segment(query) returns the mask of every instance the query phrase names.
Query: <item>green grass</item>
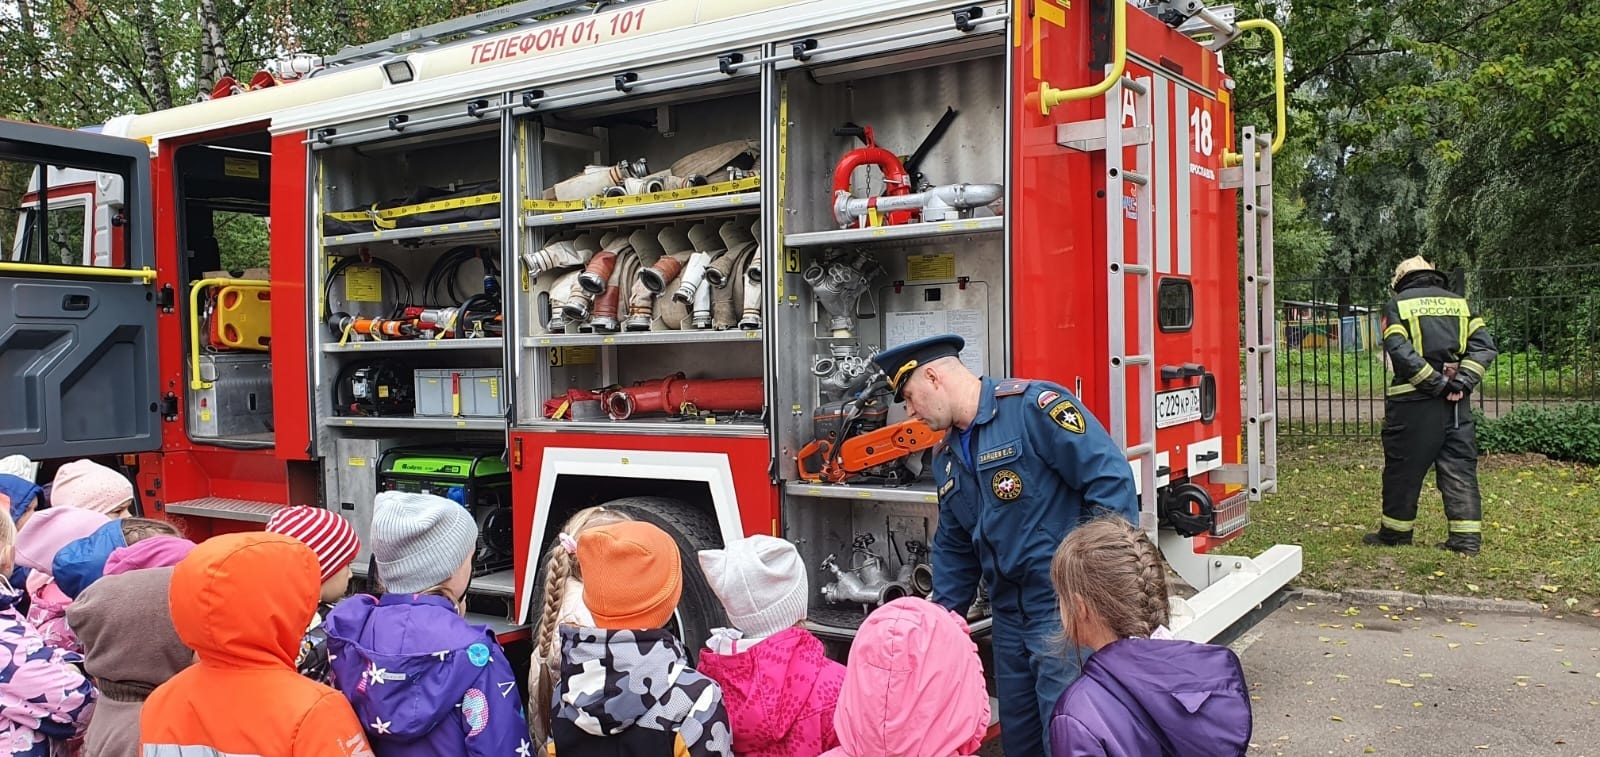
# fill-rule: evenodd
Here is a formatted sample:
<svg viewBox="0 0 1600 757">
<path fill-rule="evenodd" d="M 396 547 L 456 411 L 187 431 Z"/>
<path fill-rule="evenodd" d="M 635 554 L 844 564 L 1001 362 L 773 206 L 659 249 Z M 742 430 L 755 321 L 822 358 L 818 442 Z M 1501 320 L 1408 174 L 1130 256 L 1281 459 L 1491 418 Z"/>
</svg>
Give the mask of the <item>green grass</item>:
<svg viewBox="0 0 1600 757">
<path fill-rule="evenodd" d="M 1360 536 L 1376 529 L 1381 512 L 1382 453 L 1378 440 L 1288 441 L 1280 447 L 1280 492 L 1253 508 L 1251 526 L 1227 551 L 1238 554 L 1255 554 L 1275 543 L 1298 543 L 1304 548 L 1304 567 L 1298 585 L 1332 591 L 1360 588 L 1538 601 L 1558 611 L 1595 612 L 1600 606 L 1600 494 L 1600 468 L 1550 462 L 1534 455 L 1486 456 L 1480 463 L 1480 486 L 1484 502 L 1483 552 L 1472 559 L 1434 548 L 1447 534 L 1442 502 L 1430 476 L 1420 501 L 1414 547 L 1378 548 L 1362 545 Z"/>
<path fill-rule="evenodd" d="M 1391 380 L 1380 351 L 1345 352 L 1324 348 L 1311 351 L 1281 347 L 1277 355 L 1277 384 L 1284 387 L 1320 387 L 1326 393 L 1368 396 L 1379 396 Z M 1600 394 L 1599 361 L 1576 366 L 1559 365 L 1553 358 L 1532 353 L 1508 353 L 1497 358 L 1482 381 L 1478 393 L 1491 397 L 1595 397 Z"/>
</svg>

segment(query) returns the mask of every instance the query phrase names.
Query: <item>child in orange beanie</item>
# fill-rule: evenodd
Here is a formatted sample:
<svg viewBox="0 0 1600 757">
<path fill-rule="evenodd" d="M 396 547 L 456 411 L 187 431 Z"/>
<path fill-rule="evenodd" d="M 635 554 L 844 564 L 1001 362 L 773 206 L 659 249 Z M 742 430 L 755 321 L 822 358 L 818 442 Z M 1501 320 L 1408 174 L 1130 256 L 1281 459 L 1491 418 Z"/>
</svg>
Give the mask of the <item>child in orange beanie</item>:
<svg viewBox="0 0 1600 757">
<path fill-rule="evenodd" d="M 683 645 L 664 627 L 676 608 L 682 591 L 682 560 L 675 541 L 657 526 L 638 521 L 617 523 L 586 530 L 578 538 L 576 557 L 584 575 L 583 599 L 597 627 L 561 626 L 561 675 L 557 688 L 548 754 L 588 754 L 602 749 L 608 753 L 650 755 L 688 754 L 692 757 L 733 757 L 731 731 L 718 684 L 689 667 Z"/>
</svg>

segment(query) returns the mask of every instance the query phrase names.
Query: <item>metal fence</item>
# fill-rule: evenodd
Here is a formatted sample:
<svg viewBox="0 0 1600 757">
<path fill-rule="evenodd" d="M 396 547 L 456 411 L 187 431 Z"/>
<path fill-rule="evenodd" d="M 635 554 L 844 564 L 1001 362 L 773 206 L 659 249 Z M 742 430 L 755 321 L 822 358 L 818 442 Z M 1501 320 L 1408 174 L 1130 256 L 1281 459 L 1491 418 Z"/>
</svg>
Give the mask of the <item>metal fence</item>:
<svg viewBox="0 0 1600 757">
<path fill-rule="evenodd" d="M 1600 401 L 1600 264 L 1557 268 L 1448 271 L 1452 290 L 1464 292 L 1493 335 L 1500 354 L 1471 398 L 1473 406 L 1492 419 L 1521 406 Z M 1278 281 L 1277 401 L 1280 433 L 1286 436 L 1377 436 L 1381 430 L 1385 389 L 1391 377 L 1383 351 L 1380 320 L 1388 295 L 1388 277 L 1345 277 Z"/>
</svg>

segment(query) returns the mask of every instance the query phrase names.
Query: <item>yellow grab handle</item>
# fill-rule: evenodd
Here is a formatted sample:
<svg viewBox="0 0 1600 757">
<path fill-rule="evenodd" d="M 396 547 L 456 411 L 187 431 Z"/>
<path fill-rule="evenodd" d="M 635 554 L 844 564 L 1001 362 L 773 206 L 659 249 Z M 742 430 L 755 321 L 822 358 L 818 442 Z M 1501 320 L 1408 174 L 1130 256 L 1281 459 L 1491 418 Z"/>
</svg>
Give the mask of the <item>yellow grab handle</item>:
<svg viewBox="0 0 1600 757">
<path fill-rule="evenodd" d="M 1270 149 L 1275 156 L 1283 145 L 1287 128 L 1286 109 L 1286 60 L 1284 39 L 1280 28 L 1270 20 L 1262 19 L 1243 20 L 1237 24 L 1240 30 L 1264 29 L 1270 32 L 1273 38 L 1274 47 L 1276 127 Z M 1243 155 L 1226 150 L 1223 157 L 1225 166 L 1234 166 L 1242 163 Z"/>
<path fill-rule="evenodd" d="M 1113 0 L 1113 56 L 1112 67 L 1103 80 L 1093 85 L 1069 89 L 1059 89 L 1051 87 L 1047 82 L 1041 82 L 1039 90 L 1039 102 L 1042 115 L 1048 116 L 1053 108 L 1067 102 L 1086 99 L 1103 95 L 1123 76 L 1126 68 L 1127 57 L 1126 2 L 1122 0 Z"/>
<path fill-rule="evenodd" d="M 200 379 L 200 337 L 199 296 L 201 291 L 207 288 L 218 286 L 237 286 L 260 289 L 270 289 L 270 281 L 224 278 L 208 278 L 194 282 L 191 289 L 189 315 L 191 379 L 189 387 L 193 390 L 209 389 L 213 384 Z"/>
<path fill-rule="evenodd" d="M 55 265 L 24 263 L 0 262 L 0 273 L 12 272 L 41 274 L 63 276 L 78 278 L 96 278 L 94 277 L 137 279 L 148 285 L 155 281 L 156 271 L 147 267 L 136 269 L 128 269 L 67 265 Z"/>
</svg>

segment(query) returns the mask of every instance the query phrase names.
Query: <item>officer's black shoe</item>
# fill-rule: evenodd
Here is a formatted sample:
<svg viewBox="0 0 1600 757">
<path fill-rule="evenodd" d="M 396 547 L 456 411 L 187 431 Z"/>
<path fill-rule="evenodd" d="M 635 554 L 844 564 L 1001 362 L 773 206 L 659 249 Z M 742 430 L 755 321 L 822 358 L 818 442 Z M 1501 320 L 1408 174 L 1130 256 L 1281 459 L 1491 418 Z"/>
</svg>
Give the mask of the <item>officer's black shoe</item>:
<svg viewBox="0 0 1600 757">
<path fill-rule="evenodd" d="M 1480 548 L 1478 544 L 1464 543 L 1454 543 L 1447 541 L 1436 544 L 1439 549 L 1451 551 L 1467 556 L 1475 556 L 1479 554 Z"/>
<path fill-rule="evenodd" d="M 1404 532 L 1398 532 L 1380 528 L 1379 532 L 1366 534 L 1362 538 L 1364 544 L 1371 546 L 1381 546 L 1385 547 L 1396 546 L 1409 546 L 1413 544 L 1412 534 Z"/>
</svg>

